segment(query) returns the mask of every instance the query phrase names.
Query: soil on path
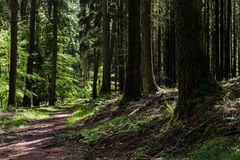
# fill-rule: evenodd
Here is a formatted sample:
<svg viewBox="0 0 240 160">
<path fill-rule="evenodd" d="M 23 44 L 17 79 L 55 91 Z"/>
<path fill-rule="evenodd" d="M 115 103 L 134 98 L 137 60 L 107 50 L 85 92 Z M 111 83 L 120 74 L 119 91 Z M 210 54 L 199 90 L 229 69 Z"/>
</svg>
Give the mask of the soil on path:
<svg viewBox="0 0 240 160">
<path fill-rule="evenodd" d="M 66 118 L 70 116 L 73 111 L 73 108 L 69 109 L 60 109 L 53 114 L 50 118 L 33 122 L 29 128 L 25 129 L 20 129 L 13 131 L 8 131 L 4 133 L 0 133 L 0 159 L 3 160 L 64 160 L 73 160 L 81 158 L 78 152 L 80 150 L 75 149 L 70 146 L 63 146 L 57 137 L 57 134 L 62 132 L 67 129 L 66 124 Z"/>
</svg>

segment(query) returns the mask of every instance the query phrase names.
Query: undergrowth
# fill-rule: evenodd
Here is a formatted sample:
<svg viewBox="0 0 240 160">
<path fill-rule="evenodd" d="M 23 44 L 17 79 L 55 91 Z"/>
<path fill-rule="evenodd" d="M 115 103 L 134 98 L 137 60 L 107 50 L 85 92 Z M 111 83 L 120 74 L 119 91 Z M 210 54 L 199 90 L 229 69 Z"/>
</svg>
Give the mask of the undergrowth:
<svg viewBox="0 0 240 160">
<path fill-rule="evenodd" d="M 118 101 L 120 98 L 120 96 L 118 95 L 107 95 L 100 97 L 95 100 L 89 100 L 89 99 L 84 101 L 74 112 L 67 120 L 67 122 L 69 125 L 73 125 L 94 115 L 99 112 L 103 109 L 107 107 L 109 104 L 113 104 L 113 103 Z"/>
<path fill-rule="evenodd" d="M 56 111 L 57 110 L 53 107 L 42 107 L 44 108 L 28 109 L 18 109 L 13 112 L 9 113 L 11 114 L 5 118 L 3 118 L 0 122 L 0 129 L 7 129 L 13 127 L 23 127 L 27 126 L 32 123 L 31 122 L 35 120 L 39 120 L 49 118 L 52 112 Z"/>
<path fill-rule="evenodd" d="M 159 160 L 239 160 L 240 158 L 240 137 L 233 137 L 235 138 L 229 137 L 224 137 L 220 136 L 222 137 L 215 137 L 205 141 L 204 142 L 199 144 L 194 148 L 193 148 L 191 152 L 186 155 L 175 156 L 167 155 L 164 157 L 160 157 L 156 159 Z"/>
</svg>

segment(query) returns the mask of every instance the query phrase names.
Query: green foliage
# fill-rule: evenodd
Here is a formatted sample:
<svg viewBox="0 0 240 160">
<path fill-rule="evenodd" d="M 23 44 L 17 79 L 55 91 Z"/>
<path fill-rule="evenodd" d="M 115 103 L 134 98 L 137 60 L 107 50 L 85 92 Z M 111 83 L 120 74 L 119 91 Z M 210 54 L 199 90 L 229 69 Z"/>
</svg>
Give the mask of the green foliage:
<svg viewBox="0 0 240 160">
<path fill-rule="evenodd" d="M 45 119 L 50 117 L 51 113 L 55 111 L 57 109 L 50 107 L 45 107 L 47 108 L 31 109 L 21 109 L 15 110 L 15 113 L 11 113 L 14 115 L 11 117 L 6 118 L 8 119 L 4 119 L 0 121 L 0 129 L 3 128 L 3 129 L 13 127 L 23 127 L 28 125 L 31 124 L 31 121 Z"/>
<path fill-rule="evenodd" d="M 141 158 L 141 156 L 145 155 L 150 149 L 148 146 L 143 146 L 145 147 L 141 147 L 137 148 L 131 156 L 131 160 L 137 160 Z"/>
<path fill-rule="evenodd" d="M 74 112 L 72 116 L 67 119 L 68 124 L 70 124 L 70 125 L 80 121 L 89 117 L 93 115 L 94 114 L 94 110 L 86 107 L 81 107 L 81 108 Z"/>
<path fill-rule="evenodd" d="M 68 124 L 73 125 L 81 121 L 93 116 L 100 111 L 106 107 L 110 104 L 117 101 L 119 98 L 119 96 L 117 96 L 113 98 L 109 95 L 105 95 L 105 96 L 100 97 L 97 99 L 89 103 L 90 102 L 86 102 L 86 103 L 81 105 L 67 120 Z"/>
<path fill-rule="evenodd" d="M 216 160 L 238 160 L 240 157 L 240 147 L 239 143 L 236 143 L 234 139 L 226 137 L 218 137 L 209 140 L 200 145 L 197 150 L 190 154 L 189 159 L 190 160 L 203 160 L 207 159 Z"/>
<path fill-rule="evenodd" d="M 59 4 L 59 13 L 58 52 L 57 79 L 57 86 L 56 91 L 57 99 L 63 101 L 70 98 L 75 99 L 81 97 L 91 97 L 91 83 L 88 78 L 89 77 L 83 78 L 83 73 L 88 74 L 91 64 L 91 55 L 93 54 L 94 48 L 100 48 L 99 38 L 96 33 L 100 31 L 100 27 L 93 30 L 91 28 L 101 19 L 95 20 L 95 18 L 100 15 L 96 12 L 97 6 L 89 6 L 94 8 L 94 10 L 87 9 L 87 18 L 83 21 L 80 19 L 85 17 L 78 17 L 81 11 L 79 2 L 63 0 Z M 45 1 L 43 2 L 39 2 L 38 7 L 38 13 L 36 16 L 36 41 L 35 53 L 33 54 L 34 64 L 33 75 L 26 74 L 26 68 L 28 56 L 29 25 L 19 23 L 18 46 L 18 66 L 17 70 L 18 74 L 17 79 L 17 103 L 19 107 L 22 103 L 24 94 L 25 94 L 32 99 L 34 98 L 41 102 L 40 104 L 48 102 L 51 76 L 51 68 L 52 38 L 53 40 L 52 29 L 53 25 L 52 20 L 51 7 L 49 1 Z M 9 19 L 10 11 L 8 7 L 8 2 L 0 1 L 0 48 L 0 108 L 7 108 L 8 82 L 10 42 L 10 34 L 9 29 L 10 23 Z M 25 80 L 28 79 L 33 83 L 33 91 L 25 90 Z M 78 22 L 82 21 L 89 22 L 90 27 Z M 79 35 L 81 31 L 81 42 L 79 37 Z M 87 28 L 88 32 L 84 32 Z"/>
<path fill-rule="evenodd" d="M 231 79 L 223 84 L 224 93 L 225 93 L 224 99 L 226 100 L 231 99 L 231 100 L 234 99 L 238 98 L 240 95 L 240 77 L 232 79 Z"/>
<path fill-rule="evenodd" d="M 119 116 L 112 119 L 107 120 L 103 123 L 100 124 L 96 126 L 81 130 L 75 131 L 71 131 L 65 134 L 65 136 L 73 136 L 80 135 L 85 138 L 84 139 L 85 142 L 89 142 L 97 140 L 104 137 L 122 133 L 130 132 L 134 133 L 138 131 L 141 127 L 149 122 L 155 118 L 157 117 L 151 115 L 147 113 L 142 115 L 137 114 L 133 117 Z M 162 118 L 161 114 L 160 114 L 156 116 L 158 117 L 156 118 Z"/>
<path fill-rule="evenodd" d="M 139 126 L 138 125 L 142 122 L 134 120 L 132 121 L 125 117 L 117 117 L 115 118 L 110 120 L 96 127 L 91 128 L 89 129 L 85 129 L 81 131 L 81 134 L 86 142 L 93 141 L 94 141 L 102 137 L 109 136 L 115 134 L 127 132 L 136 132 Z"/>
<path fill-rule="evenodd" d="M 239 136 L 237 140 L 235 136 L 234 138 L 228 137 L 217 137 L 210 139 L 200 144 L 192 150 L 189 154 L 185 155 L 177 156 L 178 155 L 173 156 L 171 155 L 160 157 L 159 156 L 158 160 L 183 160 L 181 159 L 190 160 L 239 160 L 240 156 L 240 153 Z"/>
<path fill-rule="evenodd" d="M 4 129 L 7 125 L 9 128 L 9 126 L 13 127 L 11 126 L 19 126 L 17 127 L 25 126 L 29 124 L 29 121 L 27 119 L 19 117 L 14 117 L 13 119 L 2 121 L 0 122 L 0 126 L 3 126 Z"/>
</svg>

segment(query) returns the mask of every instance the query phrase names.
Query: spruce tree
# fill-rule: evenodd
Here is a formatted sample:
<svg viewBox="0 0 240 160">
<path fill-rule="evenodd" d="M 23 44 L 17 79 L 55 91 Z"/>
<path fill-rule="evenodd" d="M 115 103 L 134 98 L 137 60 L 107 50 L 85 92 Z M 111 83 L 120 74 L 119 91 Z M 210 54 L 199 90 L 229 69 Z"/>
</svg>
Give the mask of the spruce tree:
<svg viewBox="0 0 240 160">
<path fill-rule="evenodd" d="M 198 0 L 176 0 L 175 7 L 176 14 L 177 16 L 175 20 L 176 24 L 176 32 L 177 54 L 177 66 L 178 80 L 179 98 L 178 105 L 176 109 L 176 115 L 180 118 L 184 118 L 191 115 L 196 114 L 207 109 L 208 105 L 200 105 L 206 96 L 215 94 L 218 90 L 216 81 L 214 79 L 211 75 L 208 66 L 208 56 L 205 49 L 204 51 L 203 40 L 202 12 L 201 2 Z"/>
<path fill-rule="evenodd" d="M 126 79 L 125 88 L 123 96 L 122 103 L 125 103 L 134 100 L 138 100 L 141 96 L 141 54 L 140 33 L 140 0 L 129 0 L 128 2 L 129 6 L 128 11 L 129 9 L 129 17 L 128 42 L 129 49 L 128 50 L 128 57 L 127 68 Z"/>
</svg>

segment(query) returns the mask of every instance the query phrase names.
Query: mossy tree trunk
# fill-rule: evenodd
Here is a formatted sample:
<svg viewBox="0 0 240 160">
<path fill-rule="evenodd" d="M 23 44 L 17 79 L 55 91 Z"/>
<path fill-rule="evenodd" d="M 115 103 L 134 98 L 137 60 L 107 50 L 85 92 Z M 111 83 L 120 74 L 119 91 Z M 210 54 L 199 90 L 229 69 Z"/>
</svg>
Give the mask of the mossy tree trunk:
<svg viewBox="0 0 240 160">
<path fill-rule="evenodd" d="M 152 42 L 151 29 L 152 28 L 151 25 L 152 18 L 151 13 L 152 0 L 141 0 L 141 23 L 142 31 L 141 29 L 142 35 L 142 62 L 141 60 L 142 74 L 143 92 L 147 94 L 150 94 L 158 91 L 159 88 L 155 80 L 153 69 L 153 60 L 152 45 L 151 47 Z"/>
<path fill-rule="evenodd" d="M 181 118 L 185 118 L 194 114 L 198 114 L 199 108 L 197 107 L 201 106 L 203 111 L 209 106 L 201 105 L 203 98 L 206 96 L 214 94 L 218 91 L 218 87 L 216 82 L 210 74 L 208 62 L 208 56 L 205 50 L 204 51 L 203 40 L 202 20 L 201 15 L 202 5 L 199 0 L 176 0 L 175 5 L 176 19 L 175 17 L 176 26 L 177 60 L 178 86 L 179 92 L 179 100 L 178 105 L 175 111 L 177 117 Z"/>
</svg>

